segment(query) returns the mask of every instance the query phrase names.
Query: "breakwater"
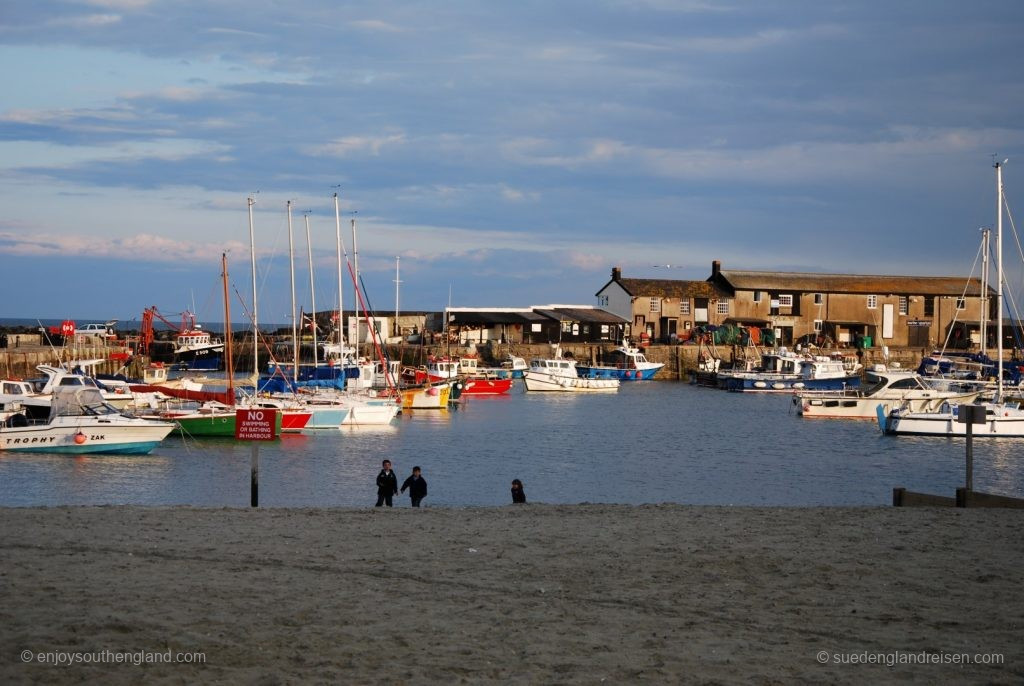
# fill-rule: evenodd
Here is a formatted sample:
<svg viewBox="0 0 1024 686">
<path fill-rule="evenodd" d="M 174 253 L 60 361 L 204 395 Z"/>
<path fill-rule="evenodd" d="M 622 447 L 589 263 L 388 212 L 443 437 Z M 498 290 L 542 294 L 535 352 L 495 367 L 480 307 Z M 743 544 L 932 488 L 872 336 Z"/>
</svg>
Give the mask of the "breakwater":
<svg viewBox="0 0 1024 686">
<path fill-rule="evenodd" d="M 0 349 L 0 372 L 8 377 L 38 377 L 37 364 L 67 363 L 76 360 L 104 360 L 95 370 L 101 373 L 127 372 L 130 376 L 140 374 L 141 368 L 150 358 L 133 355 L 131 346 L 116 343 L 57 347 L 39 345 L 37 337 L 25 336 L 11 342 L 9 347 Z M 554 354 L 552 344 L 493 344 L 462 346 L 460 345 L 384 345 L 384 352 L 391 359 L 401 360 L 403 365 L 415 366 L 425 364 L 430 357 L 478 355 L 484 366 L 498 366 L 511 355 L 524 358 L 550 357 Z M 691 370 L 696 369 L 701 348 L 694 345 L 651 345 L 643 351 L 649 360 L 666 364 L 655 378 L 661 380 L 687 380 Z M 879 348 L 864 349 L 862 361 L 865 367 L 878 363 L 895 364 L 908 368 L 916 368 L 926 350 L 919 348 L 889 349 L 887 358 Z M 570 343 L 561 345 L 562 354 L 590 363 L 600 363 L 609 357 L 615 345 Z M 260 368 L 264 368 L 272 353 L 278 361 L 291 361 L 293 346 L 290 341 L 277 340 L 259 351 Z M 252 341 L 240 341 L 233 345 L 235 370 L 251 370 L 253 363 Z M 173 344 L 159 341 L 154 343 L 151 353 L 153 361 L 171 362 Z M 745 353 L 743 348 L 720 347 L 718 353 L 726 364 Z M 299 346 L 300 361 L 311 362 L 314 358 L 313 344 L 305 342 Z M 376 354 L 371 345 L 361 347 L 363 355 L 373 358 Z M 844 354 L 853 354 L 853 350 L 843 349 Z"/>
</svg>

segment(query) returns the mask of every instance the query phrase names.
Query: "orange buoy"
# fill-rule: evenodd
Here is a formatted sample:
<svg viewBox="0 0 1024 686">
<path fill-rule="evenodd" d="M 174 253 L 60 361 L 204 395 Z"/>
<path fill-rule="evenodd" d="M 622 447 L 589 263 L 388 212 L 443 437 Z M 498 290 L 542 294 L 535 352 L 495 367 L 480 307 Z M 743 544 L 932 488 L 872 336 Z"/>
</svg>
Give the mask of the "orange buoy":
<svg viewBox="0 0 1024 686">
<path fill-rule="evenodd" d="M 74 436 L 74 442 L 79 445 L 84 444 L 87 440 L 87 436 L 79 430 Z"/>
</svg>

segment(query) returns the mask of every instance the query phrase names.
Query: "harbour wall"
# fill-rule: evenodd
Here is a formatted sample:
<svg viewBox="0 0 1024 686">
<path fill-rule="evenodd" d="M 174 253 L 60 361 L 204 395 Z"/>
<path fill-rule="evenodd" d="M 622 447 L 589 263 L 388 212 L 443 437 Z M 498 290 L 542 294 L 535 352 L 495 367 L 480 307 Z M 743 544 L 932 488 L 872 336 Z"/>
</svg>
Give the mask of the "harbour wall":
<svg viewBox="0 0 1024 686">
<path fill-rule="evenodd" d="M 94 371 L 102 373 L 125 372 L 125 363 L 129 363 L 128 375 L 138 375 L 148 358 L 131 356 L 131 349 L 125 346 L 103 344 L 57 348 L 21 341 L 0 351 L 0 373 L 8 377 L 27 378 L 41 376 L 35 367 L 40 364 L 68 363 L 75 360 L 103 359 Z M 385 345 L 386 354 L 392 359 L 400 359 L 403 365 L 416 366 L 425 364 L 430 357 L 478 355 L 482 366 L 498 366 L 511 355 L 527 359 L 553 356 L 553 346 L 548 344 L 498 344 L 480 346 L 412 345 Z M 665 363 L 655 378 L 661 380 L 688 380 L 690 371 L 697 368 L 698 356 L 702 349 L 692 345 L 651 345 L 644 350 L 647 360 Z M 892 365 L 896 363 L 905 368 L 915 369 L 927 350 L 919 348 L 889 349 L 887 360 L 880 348 L 864 349 L 862 361 L 866 368 L 875 363 Z M 582 362 L 599 363 L 610 358 L 613 345 L 571 343 L 561 345 L 562 353 Z M 234 345 L 235 370 L 241 372 L 252 368 L 252 342 L 241 342 Z M 739 348 L 718 348 L 725 366 L 734 359 L 753 352 Z M 278 342 L 273 348 L 278 361 L 290 361 L 292 354 L 291 344 Z M 303 344 L 300 348 L 300 359 L 305 362 L 313 361 L 313 345 Z M 156 348 L 152 358 L 157 361 L 170 362 L 169 349 Z M 260 350 L 260 366 L 264 369 L 269 355 L 266 350 Z M 368 357 L 376 356 L 371 346 L 364 346 L 361 353 Z M 854 349 L 843 349 L 844 354 L 854 354 Z"/>
</svg>

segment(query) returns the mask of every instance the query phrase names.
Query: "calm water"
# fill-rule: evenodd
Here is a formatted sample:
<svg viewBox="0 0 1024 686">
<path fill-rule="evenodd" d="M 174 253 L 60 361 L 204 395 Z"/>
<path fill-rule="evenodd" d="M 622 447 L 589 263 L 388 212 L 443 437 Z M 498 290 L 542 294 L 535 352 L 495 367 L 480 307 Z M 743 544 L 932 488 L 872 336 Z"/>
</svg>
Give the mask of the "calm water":
<svg viewBox="0 0 1024 686">
<path fill-rule="evenodd" d="M 456 411 L 404 413 L 391 427 L 287 435 L 275 444 L 261 444 L 261 506 L 370 506 L 375 500 L 374 479 L 384 456 L 393 460 L 400 482 L 419 464 L 429 485 L 428 507 L 508 504 L 510 479 L 522 478 L 530 502 L 678 503 L 757 505 L 887 505 L 894 486 L 951 496 L 964 481 L 964 440 L 883 437 L 872 422 L 805 420 L 795 414 L 789 396 L 764 396 L 730 393 L 671 382 L 625 383 L 617 395 L 525 394 L 519 386 L 507 397 L 472 398 Z M 184 440 L 171 436 L 150 455 L 80 457 L 8 454 L 0 456 L 0 506 L 103 504 L 249 506 L 251 445 L 227 440 Z M 975 441 L 975 489 L 1024 497 L 1024 440 Z M 408 506 L 408 497 L 400 496 L 395 505 Z"/>
</svg>

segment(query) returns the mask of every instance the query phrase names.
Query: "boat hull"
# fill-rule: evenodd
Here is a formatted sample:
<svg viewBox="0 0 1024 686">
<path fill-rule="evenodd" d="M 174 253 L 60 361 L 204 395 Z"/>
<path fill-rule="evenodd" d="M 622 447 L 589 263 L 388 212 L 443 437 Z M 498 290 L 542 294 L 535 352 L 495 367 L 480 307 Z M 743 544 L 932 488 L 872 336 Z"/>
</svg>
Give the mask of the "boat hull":
<svg viewBox="0 0 1024 686">
<path fill-rule="evenodd" d="M 528 369 L 524 374 L 524 383 L 527 391 L 554 392 L 581 392 L 585 393 L 604 392 L 616 392 L 619 388 L 620 382 L 616 379 L 592 379 L 580 377 L 572 377 L 549 374 Z"/>
<path fill-rule="evenodd" d="M 201 414 L 187 414 L 165 413 L 159 418 L 176 423 L 175 431 L 181 434 L 192 437 L 235 437 L 236 417 L 234 412 L 229 413 Z M 283 418 L 282 413 L 276 412 L 276 433 L 281 434 Z"/>
<path fill-rule="evenodd" d="M 421 388 L 409 388 L 401 390 L 401 409 L 447 409 L 452 388 L 447 383 Z"/>
<path fill-rule="evenodd" d="M 798 413 L 807 418 L 833 418 L 875 420 L 877 416 L 877 408 L 881 405 L 885 414 L 904 406 L 912 413 L 927 413 L 937 411 L 944 402 L 970 403 L 978 396 L 977 392 L 954 397 L 948 396 L 925 398 L 885 398 L 865 397 L 855 398 L 839 396 L 832 398 L 806 398 L 794 397 L 794 402 L 798 407 Z"/>
<path fill-rule="evenodd" d="M 512 387 L 513 381 L 512 377 L 504 378 L 479 378 L 469 377 L 464 380 L 464 385 L 462 393 L 466 395 L 498 395 L 508 393 Z"/>
<path fill-rule="evenodd" d="M 783 393 L 804 390 L 842 390 L 846 388 L 859 387 L 860 383 L 860 376 L 854 375 L 841 377 L 812 379 L 796 376 L 791 378 L 767 377 L 754 376 L 750 377 L 724 377 L 719 373 L 718 378 L 719 387 L 732 392 L 742 392 Z"/>
<path fill-rule="evenodd" d="M 159 424 L 135 424 L 130 426 L 106 425 L 87 425 L 79 424 L 61 427 L 39 426 L 0 429 L 0 452 L 29 452 L 75 454 L 148 454 L 175 428 L 170 424 L 164 422 Z"/>
<path fill-rule="evenodd" d="M 585 366 L 577 365 L 576 369 L 581 377 L 585 378 L 600 379 L 617 379 L 623 381 L 650 380 L 658 372 L 662 365 L 647 369 L 638 369 L 592 366 Z"/>
</svg>

